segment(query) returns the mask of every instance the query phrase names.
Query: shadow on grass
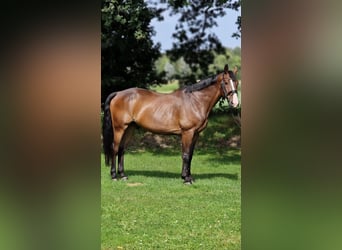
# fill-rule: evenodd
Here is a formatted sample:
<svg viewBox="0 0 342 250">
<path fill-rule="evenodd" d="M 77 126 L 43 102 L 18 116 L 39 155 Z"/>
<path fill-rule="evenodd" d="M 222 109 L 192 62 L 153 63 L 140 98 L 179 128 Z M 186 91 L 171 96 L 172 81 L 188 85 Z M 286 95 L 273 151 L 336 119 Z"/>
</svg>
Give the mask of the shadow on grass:
<svg viewBox="0 0 342 250">
<path fill-rule="evenodd" d="M 236 164 L 240 165 L 241 163 L 240 149 L 228 149 L 230 150 L 225 149 L 207 148 L 208 149 L 201 148 L 197 150 L 196 151 L 196 147 L 193 156 L 193 161 L 199 156 L 206 156 L 205 158 L 200 161 L 210 162 L 214 166 L 218 164 L 220 165 L 225 164 Z M 179 164 L 181 164 L 181 151 L 179 150 L 165 149 L 158 150 L 160 149 L 152 150 L 153 149 L 146 151 L 152 153 L 153 156 L 161 156 L 165 157 L 172 156 L 179 156 Z M 138 154 L 142 154 L 144 152 L 138 152 L 135 151 L 131 152 L 127 152 L 132 155 Z"/>
<path fill-rule="evenodd" d="M 241 131 L 234 123 L 233 119 L 227 114 L 215 113 L 210 115 L 208 126 L 200 135 L 195 147 L 195 154 L 213 154 L 227 155 L 227 153 L 236 150 L 240 150 L 239 146 L 237 147 L 233 147 L 229 144 L 230 138 L 239 136 Z M 130 152 L 134 153 L 141 152 L 149 152 L 158 155 L 181 155 L 181 137 L 178 135 L 161 135 L 153 134 L 137 127 L 133 137 L 128 146 L 126 152 Z"/>
<path fill-rule="evenodd" d="M 196 156 L 201 156 L 205 155 L 207 156 L 203 161 L 209 162 L 214 164 L 215 166 L 215 163 L 222 165 L 223 164 L 230 164 L 228 163 L 235 164 L 241 164 L 241 159 L 240 150 L 231 148 L 232 149 L 225 149 L 209 148 L 205 149 L 201 148 L 196 151 L 196 148 L 193 157 L 195 160 Z"/>
<path fill-rule="evenodd" d="M 150 170 L 152 171 L 144 170 L 126 170 L 125 173 L 129 176 L 143 176 L 147 177 L 166 178 L 173 179 L 177 178 L 181 179 L 181 173 L 177 173 L 162 171 Z M 226 178 L 233 180 L 237 180 L 238 178 L 238 174 L 220 173 L 204 173 L 202 174 L 192 174 L 195 180 L 198 179 L 206 179 L 217 178 L 221 177 Z"/>
<path fill-rule="evenodd" d="M 210 159 L 216 162 L 234 162 L 236 163 L 240 161 L 240 154 L 241 150 L 239 148 L 227 147 L 223 145 L 211 145 L 213 144 L 202 145 L 205 139 L 200 138 L 198 143 L 196 144 L 194 152 L 194 158 L 197 155 L 211 155 Z M 174 145 L 168 148 L 162 148 L 158 146 L 145 147 L 137 148 L 128 148 L 125 152 L 132 154 L 140 154 L 146 152 L 152 153 L 154 155 L 159 156 L 157 155 L 166 156 L 177 156 L 181 157 L 181 145 Z"/>
</svg>

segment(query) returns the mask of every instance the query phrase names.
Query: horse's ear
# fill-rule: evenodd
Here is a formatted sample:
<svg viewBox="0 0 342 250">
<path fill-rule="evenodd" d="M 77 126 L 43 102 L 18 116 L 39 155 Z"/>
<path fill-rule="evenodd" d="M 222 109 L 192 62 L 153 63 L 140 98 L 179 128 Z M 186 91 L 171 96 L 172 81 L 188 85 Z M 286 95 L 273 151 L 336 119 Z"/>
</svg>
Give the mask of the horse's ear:
<svg viewBox="0 0 342 250">
<path fill-rule="evenodd" d="M 234 66 L 233 72 L 235 76 L 238 72 L 238 67 L 236 66 Z"/>
<path fill-rule="evenodd" d="M 224 73 L 228 73 L 229 67 L 227 63 L 224 67 Z"/>
</svg>

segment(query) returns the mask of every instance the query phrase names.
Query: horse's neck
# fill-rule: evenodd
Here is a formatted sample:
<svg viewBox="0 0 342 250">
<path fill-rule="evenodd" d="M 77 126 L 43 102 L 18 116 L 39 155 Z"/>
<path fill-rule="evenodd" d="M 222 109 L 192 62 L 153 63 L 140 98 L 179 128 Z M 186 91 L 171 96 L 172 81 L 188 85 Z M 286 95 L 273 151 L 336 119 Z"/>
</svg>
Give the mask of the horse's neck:
<svg viewBox="0 0 342 250">
<path fill-rule="evenodd" d="M 221 92 L 219 83 L 216 83 L 202 90 L 195 92 L 198 93 L 195 97 L 203 106 L 203 108 L 207 114 L 208 115 L 211 110 L 212 110 L 214 106 L 218 101 L 221 96 Z"/>
</svg>

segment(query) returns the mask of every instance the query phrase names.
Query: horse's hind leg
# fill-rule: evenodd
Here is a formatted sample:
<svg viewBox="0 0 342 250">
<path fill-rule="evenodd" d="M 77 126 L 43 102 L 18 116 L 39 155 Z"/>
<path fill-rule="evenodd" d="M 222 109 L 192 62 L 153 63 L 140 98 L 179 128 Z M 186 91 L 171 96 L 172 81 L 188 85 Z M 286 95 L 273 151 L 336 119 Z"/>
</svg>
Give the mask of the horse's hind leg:
<svg viewBox="0 0 342 250">
<path fill-rule="evenodd" d="M 127 180 L 128 178 L 124 173 L 124 157 L 125 149 L 129 141 L 132 136 L 134 129 L 134 124 L 130 124 L 127 128 L 124 133 L 121 141 L 119 146 L 118 153 L 118 173 L 120 177 L 123 180 Z"/>
<path fill-rule="evenodd" d="M 114 131 L 114 140 L 113 144 L 114 144 L 113 148 L 114 152 L 112 162 L 110 174 L 111 174 L 111 178 L 114 180 L 117 180 L 116 165 L 116 158 L 118 154 L 119 150 L 119 146 L 121 142 L 124 133 L 124 129 L 115 128 Z"/>
<path fill-rule="evenodd" d="M 123 180 L 127 180 L 128 178 L 124 173 L 124 153 L 125 149 L 124 147 L 120 145 L 118 151 L 118 173 L 119 177 Z"/>
</svg>

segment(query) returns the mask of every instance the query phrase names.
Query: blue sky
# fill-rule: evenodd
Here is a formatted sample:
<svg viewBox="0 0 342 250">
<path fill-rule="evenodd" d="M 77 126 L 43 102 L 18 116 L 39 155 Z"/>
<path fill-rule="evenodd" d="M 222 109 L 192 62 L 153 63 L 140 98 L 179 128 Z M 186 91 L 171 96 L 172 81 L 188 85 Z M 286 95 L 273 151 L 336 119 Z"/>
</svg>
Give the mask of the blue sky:
<svg viewBox="0 0 342 250">
<path fill-rule="evenodd" d="M 237 19 L 237 16 L 241 14 L 241 10 L 235 11 L 229 9 L 226 12 L 226 16 L 222 17 L 216 19 L 218 26 L 211 29 L 211 32 L 215 33 L 218 37 L 223 45 L 230 48 L 241 47 L 241 38 L 237 39 L 230 36 L 237 30 L 237 26 L 235 23 Z M 172 34 L 175 30 L 175 25 L 176 27 L 178 16 L 170 16 L 165 12 L 163 21 L 159 22 L 155 19 L 152 20 L 151 24 L 156 32 L 156 35 L 152 37 L 152 38 L 155 43 L 160 42 L 161 44 L 161 50 L 164 51 L 170 49 L 172 46 L 172 42 L 175 42 L 172 37 Z"/>
</svg>

